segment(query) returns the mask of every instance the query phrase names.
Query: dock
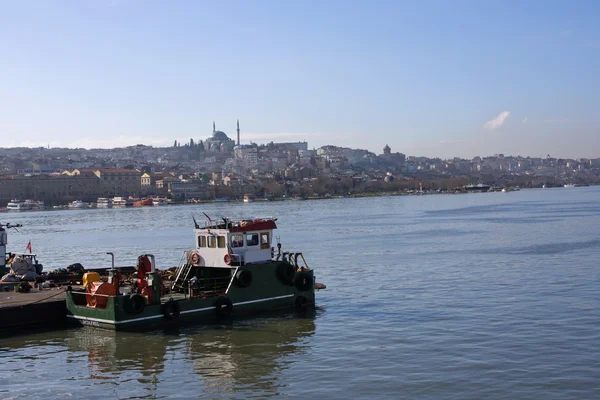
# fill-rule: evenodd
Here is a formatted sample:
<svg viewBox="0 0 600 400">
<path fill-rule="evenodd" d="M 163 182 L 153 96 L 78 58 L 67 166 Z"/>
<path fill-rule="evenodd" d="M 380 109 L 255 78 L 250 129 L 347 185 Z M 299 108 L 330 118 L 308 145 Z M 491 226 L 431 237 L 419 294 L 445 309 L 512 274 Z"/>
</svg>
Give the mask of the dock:
<svg viewBox="0 0 600 400">
<path fill-rule="evenodd" d="M 28 293 L 21 293 L 14 291 L 14 285 L 0 284 L 0 336 L 9 336 L 17 332 L 29 329 L 40 328 L 44 329 L 55 328 L 59 328 L 67 324 L 66 313 L 65 288 L 61 287 L 42 289 L 33 289 Z"/>
</svg>

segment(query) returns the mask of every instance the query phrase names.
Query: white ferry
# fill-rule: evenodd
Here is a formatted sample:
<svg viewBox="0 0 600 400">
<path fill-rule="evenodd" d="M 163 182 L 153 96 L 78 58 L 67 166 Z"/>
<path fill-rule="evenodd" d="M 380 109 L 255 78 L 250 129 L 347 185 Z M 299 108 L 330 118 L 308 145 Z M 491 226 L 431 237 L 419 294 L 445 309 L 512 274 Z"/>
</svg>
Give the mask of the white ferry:
<svg viewBox="0 0 600 400">
<path fill-rule="evenodd" d="M 12 199 L 7 205 L 6 209 L 10 211 L 19 211 L 30 210 L 31 208 L 29 203 L 24 202 L 17 199 Z"/>
<path fill-rule="evenodd" d="M 133 206 L 133 199 L 129 198 L 121 197 L 114 197 L 113 199 L 113 203 L 112 203 L 114 207 L 126 207 Z"/>
<path fill-rule="evenodd" d="M 111 208 L 112 206 L 112 200 L 108 198 L 101 197 L 97 199 L 97 203 L 96 203 L 98 208 Z"/>
<path fill-rule="evenodd" d="M 89 208 L 90 206 L 90 204 L 86 202 L 84 202 L 80 200 L 76 200 L 70 203 L 69 203 L 68 207 L 74 209 Z"/>
<path fill-rule="evenodd" d="M 243 198 L 243 202 L 247 203 L 252 202 L 254 202 L 255 198 L 255 196 L 251 194 L 245 194 Z"/>
<path fill-rule="evenodd" d="M 43 201 L 33 200 L 25 200 L 25 204 L 29 206 L 29 209 L 34 210 L 44 210 L 45 208 L 45 204 Z"/>
</svg>

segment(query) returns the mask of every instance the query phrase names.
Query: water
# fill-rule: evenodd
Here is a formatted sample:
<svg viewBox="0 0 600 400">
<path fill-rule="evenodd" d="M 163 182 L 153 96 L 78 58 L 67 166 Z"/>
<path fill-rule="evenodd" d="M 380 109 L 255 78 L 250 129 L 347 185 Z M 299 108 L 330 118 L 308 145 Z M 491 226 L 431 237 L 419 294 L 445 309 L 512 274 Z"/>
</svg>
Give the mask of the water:
<svg viewBox="0 0 600 400">
<path fill-rule="evenodd" d="M 79 329 L 0 339 L 0 398 L 258 398 L 281 397 L 324 398 L 527 399 L 600 399 L 600 303 L 598 255 L 600 244 L 600 187 L 585 188 L 532 190 L 508 193 L 395 197 L 207 205 L 116 210 L 77 210 L 0 215 L 4 222 L 23 223 L 20 233 L 10 232 L 10 250 L 25 249 L 29 239 L 46 267 L 61 267 L 77 261 L 87 267 L 111 265 L 107 250 L 116 253 L 117 265 L 134 265 L 138 254 L 154 253 L 161 268 L 177 264 L 181 251 L 193 245 L 191 215 L 274 216 L 279 218 L 278 234 L 287 251 L 302 250 L 320 281 L 329 288 L 316 294 L 319 307 L 314 314 L 303 318 L 281 313 L 240 320 L 228 325 L 195 326 L 168 332 L 129 334 Z"/>
</svg>

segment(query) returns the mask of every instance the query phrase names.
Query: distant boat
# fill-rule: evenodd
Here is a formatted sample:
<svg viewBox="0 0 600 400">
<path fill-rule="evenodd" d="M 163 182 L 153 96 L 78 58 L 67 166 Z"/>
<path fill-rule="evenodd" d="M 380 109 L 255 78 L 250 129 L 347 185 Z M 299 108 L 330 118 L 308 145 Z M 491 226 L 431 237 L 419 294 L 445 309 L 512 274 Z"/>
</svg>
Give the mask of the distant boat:
<svg viewBox="0 0 600 400">
<path fill-rule="evenodd" d="M 97 207 L 100 208 L 111 208 L 112 206 L 112 200 L 108 198 L 105 198 L 101 197 L 97 199 Z"/>
<path fill-rule="evenodd" d="M 133 206 L 133 200 L 127 198 L 121 197 L 114 197 L 113 200 L 113 206 L 116 207 L 120 207 Z"/>
<path fill-rule="evenodd" d="M 166 198 L 153 198 L 152 203 L 155 206 L 159 206 L 168 205 L 168 202 Z"/>
<path fill-rule="evenodd" d="M 12 199 L 7 205 L 6 209 L 9 211 L 21 211 L 30 210 L 30 204 L 27 203 L 18 199 Z"/>
<path fill-rule="evenodd" d="M 90 206 L 90 204 L 86 202 L 84 202 L 80 200 L 76 200 L 68 204 L 68 207 L 72 209 L 78 209 L 89 208 Z"/>
<path fill-rule="evenodd" d="M 252 202 L 254 202 L 255 198 L 255 196 L 251 194 L 246 194 L 245 196 L 244 194 L 243 202 L 247 203 Z"/>
<path fill-rule="evenodd" d="M 29 209 L 34 210 L 44 210 L 45 208 L 45 204 L 43 201 L 33 200 L 25 200 L 25 204 L 29 205 Z"/>
<path fill-rule="evenodd" d="M 483 184 L 479 183 L 481 184 L 474 185 L 472 184 L 464 186 L 464 189 L 468 192 L 486 192 L 490 190 L 491 186 Z"/>
<path fill-rule="evenodd" d="M 145 198 L 141 199 L 133 201 L 133 206 L 139 207 L 140 206 L 152 206 L 153 204 L 153 199 L 151 198 Z"/>
<path fill-rule="evenodd" d="M 568 184 L 564 184 L 564 187 L 567 188 L 579 187 L 590 186 L 587 184 L 578 184 L 570 183 Z"/>
</svg>

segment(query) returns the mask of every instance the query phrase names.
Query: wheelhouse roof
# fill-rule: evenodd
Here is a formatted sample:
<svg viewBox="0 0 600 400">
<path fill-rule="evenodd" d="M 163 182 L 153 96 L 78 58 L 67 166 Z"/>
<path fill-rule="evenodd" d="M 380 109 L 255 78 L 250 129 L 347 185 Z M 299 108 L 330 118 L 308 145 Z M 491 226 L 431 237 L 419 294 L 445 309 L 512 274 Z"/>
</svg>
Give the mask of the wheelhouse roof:
<svg viewBox="0 0 600 400">
<path fill-rule="evenodd" d="M 207 219 L 204 226 L 201 226 L 195 221 L 195 227 L 200 230 L 219 229 L 227 230 L 230 232 L 260 231 L 276 229 L 276 218 L 267 217 L 265 218 L 244 219 L 236 220 L 224 218 L 220 220 Z"/>
</svg>

